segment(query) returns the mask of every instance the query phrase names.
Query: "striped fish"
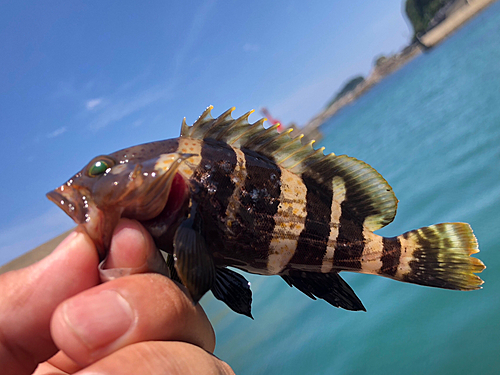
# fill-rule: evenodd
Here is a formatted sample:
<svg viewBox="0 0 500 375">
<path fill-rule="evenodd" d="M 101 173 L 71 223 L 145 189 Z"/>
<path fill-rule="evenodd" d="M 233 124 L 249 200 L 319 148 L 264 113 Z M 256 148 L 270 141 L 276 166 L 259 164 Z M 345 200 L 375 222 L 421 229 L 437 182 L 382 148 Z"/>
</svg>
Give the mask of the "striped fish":
<svg viewBox="0 0 500 375">
<path fill-rule="evenodd" d="M 479 252 L 477 241 L 469 225 L 464 223 L 443 223 L 410 231 L 397 237 L 388 238 L 372 233 L 393 221 L 398 203 L 392 189 L 382 176 L 366 163 L 345 155 L 323 154 L 324 148 L 314 150 L 312 143 L 302 144 L 301 137 L 291 138 L 288 132 L 278 133 L 276 125 L 265 130 L 262 119 L 252 124 L 247 121 L 251 111 L 236 119 L 231 116 L 232 108 L 214 120 L 210 106 L 191 127 L 183 120 L 180 138 L 144 144 L 95 158 L 67 182 L 46 195 L 87 231 L 95 243 L 102 260 L 106 257 L 113 231 L 120 217 L 139 220 L 152 235 L 158 248 L 165 252 L 170 276 L 185 285 L 195 303 L 209 290 L 233 310 L 251 317 L 251 293 L 248 281 L 230 267 L 261 275 L 279 275 L 289 284 L 314 299 L 320 298 L 335 306 L 350 310 L 365 310 L 359 298 L 339 275 L 340 270 L 379 275 L 406 282 L 449 289 L 469 290 L 478 289 L 483 282 L 476 274 L 485 268 L 483 262 L 469 255 Z"/>
</svg>

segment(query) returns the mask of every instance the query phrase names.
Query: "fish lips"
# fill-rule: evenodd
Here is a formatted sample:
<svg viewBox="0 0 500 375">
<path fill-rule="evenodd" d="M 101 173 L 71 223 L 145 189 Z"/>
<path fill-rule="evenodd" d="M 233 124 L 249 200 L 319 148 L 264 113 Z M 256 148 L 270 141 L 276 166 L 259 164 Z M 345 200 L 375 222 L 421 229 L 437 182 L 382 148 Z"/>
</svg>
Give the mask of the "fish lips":
<svg viewBox="0 0 500 375">
<path fill-rule="evenodd" d="M 70 217 L 78 224 L 83 224 L 87 221 L 88 213 L 88 203 L 86 197 L 77 190 L 71 187 L 64 185 L 51 191 L 46 194 L 47 198 L 53 202 L 58 206 Z"/>
</svg>

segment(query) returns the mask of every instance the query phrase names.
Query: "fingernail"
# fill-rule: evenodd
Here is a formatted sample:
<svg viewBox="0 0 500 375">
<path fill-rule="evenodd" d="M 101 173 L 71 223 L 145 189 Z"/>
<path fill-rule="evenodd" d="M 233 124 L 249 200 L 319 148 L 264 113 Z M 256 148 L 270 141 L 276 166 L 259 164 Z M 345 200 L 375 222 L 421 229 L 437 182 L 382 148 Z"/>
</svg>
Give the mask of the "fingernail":
<svg viewBox="0 0 500 375">
<path fill-rule="evenodd" d="M 102 347 L 115 341 L 126 333 L 130 328 L 134 320 L 134 313 L 128 302 L 118 292 L 111 290 L 107 290 L 95 294 L 77 297 L 67 302 L 63 308 L 65 320 L 75 333 L 89 349 L 94 349 Z"/>
</svg>

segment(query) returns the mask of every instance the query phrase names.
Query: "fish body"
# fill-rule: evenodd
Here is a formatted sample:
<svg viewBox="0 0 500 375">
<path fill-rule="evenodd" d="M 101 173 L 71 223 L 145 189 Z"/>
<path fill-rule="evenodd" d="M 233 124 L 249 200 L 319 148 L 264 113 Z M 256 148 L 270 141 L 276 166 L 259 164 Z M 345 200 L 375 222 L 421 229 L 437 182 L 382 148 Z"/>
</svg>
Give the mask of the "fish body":
<svg viewBox="0 0 500 375">
<path fill-rule="evenodd" d="M 386 238 L 373 233 L 391 222 L 396 215 L 397 200 L 389 184 L 368 164 L 346 155 L 323 154 L 323 148 L 314 150 L 311 143 L 303 145 L 300 137 L 292 139 L 287 132 L 279 134 L 275 126 L 264 130 L 262 119 L 253 124 L 248 123 L 249 112 L 236 120 L 231 117 L 232 109 L 213 120 L 210 106 L 191 127 L 183 122 L 180 138 L 144 144 L 95 158 L 82 170 L 48 196 L 85 229 L 94 241 L 101 257 L 105 258 L 113 230 L 121 216 L 139 220 L 152 235 L 158 248 L 170 254 L 167 260 L 173 278 L 178 278 L 187 288 L 195 303 L 209 290 L 236 312 L 251 316 L 251 294 L 248 281 L 227 266 L 262 275 L 280 275 L 290 286 L 294 286 L 310 297 L 323 299 L 335 306 L 353 310 L 364 310 L 362 303 L 339 274 L 342 270 L 380 275 L 402 281 L 443 288 L 465 290 L 478 289 L 483 282 L 476 274 L 484 269 L 483 262 L 469 255 L 479 252 L 477 241 L 467 223 L 444 223 L 414 230 L 393 238 Z"/>
</svg>

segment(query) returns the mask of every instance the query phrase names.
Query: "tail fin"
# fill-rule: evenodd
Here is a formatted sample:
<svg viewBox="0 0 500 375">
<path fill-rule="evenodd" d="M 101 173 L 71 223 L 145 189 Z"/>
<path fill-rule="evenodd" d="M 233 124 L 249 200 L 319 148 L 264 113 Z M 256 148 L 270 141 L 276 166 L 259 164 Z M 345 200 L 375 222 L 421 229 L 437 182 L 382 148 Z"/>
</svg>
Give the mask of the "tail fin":
<svg viewBox="0 0 500 375">
<path fill-rule="evenodd" d="M 410 231 L 398 237 L 384 239 L 384 255 L 381 262 L 391 266 L 382 271 L 386 276 L 400 280 L 421 285 L 460 290 L 469 290 L 480 289 L 483 282 L 475 273 L 480 273 L 485 269 L 485 265 L 478 259 L 469 256 L 479 252 L 477 241 L 470 226 L 465 223 L 443 223 Z"/>
</svg>

